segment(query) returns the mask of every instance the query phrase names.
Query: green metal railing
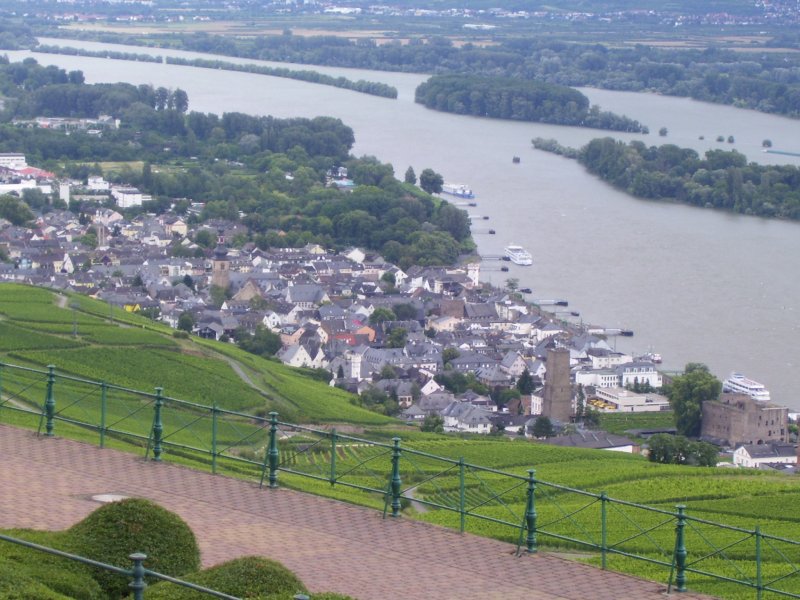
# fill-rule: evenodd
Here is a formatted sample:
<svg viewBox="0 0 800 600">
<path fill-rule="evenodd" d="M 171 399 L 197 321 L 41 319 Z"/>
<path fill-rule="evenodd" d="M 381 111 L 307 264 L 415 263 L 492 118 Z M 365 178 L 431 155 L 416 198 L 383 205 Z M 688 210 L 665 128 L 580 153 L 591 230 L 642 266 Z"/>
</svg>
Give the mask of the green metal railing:
<svg viewBox="0 0 800 600">
<path fill-rule="evenodd" d="M 155 462 L 165 459 L 203 464 L 214 473 L 223 472 L 260 480 L 260 485 L 275 489 L 282 483 L 294 488 L 340 497 L 383 510 L 384 516 L 399 517 L 405 505 L 413 505 L 422 512 L 434 512 L 439 523 L 516 543 L 519 552 L 535 553 L 543 540 L 550 546 L 596 551 L 601 568 L 608 568 L 610 560 L 634 560 L 662 571 L 670 590 L 684 591 L 689 583 L 735 584 L 760 600 L 770 593 L 776 597 L 800 598 L 800 542 L 763 533 L 758 526 L 752 530 L 704 520 L 688 514 L 682 504 L 673 511 L 630 502 L 537 479 L 533 468 L 525 474 L 507 472 L 423 452 L 403 444 L 398 437 L 387 443 L 280 421 L 276 413 L 261 417 L 167 397 L 160 387 L 149 393 L 59 374 L 52 365 L 45 371 L 0 363 L 0 420 L 4 411 L 14 411 L 38 420 L 38 432 L 45 437 L 54 435 L 58 421 L 98 434 L 99 445 L 135 446 Z"/>
</svg>

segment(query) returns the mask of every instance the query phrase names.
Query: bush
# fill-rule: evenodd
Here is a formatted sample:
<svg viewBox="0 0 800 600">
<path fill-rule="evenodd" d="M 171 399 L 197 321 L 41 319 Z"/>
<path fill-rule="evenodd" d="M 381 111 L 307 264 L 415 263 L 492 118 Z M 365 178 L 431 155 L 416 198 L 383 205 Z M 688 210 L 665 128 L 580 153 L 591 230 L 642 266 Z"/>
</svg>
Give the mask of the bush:
<svg viewBox="0 0 800 600">
<path fill-rule="evenodd" d="M 4 542 L 0 547 L 0 599 L 11 599 L 34 598 L 44 600 L 68 598 L 80 600 L 99 600 L 105 597 L 96 581 L 92 579 L 89 569 L 80 563 L 32 549 Z M 28 540 L 52 548 L 62 548 L 65 544 L 65 535 L 60 532 L 46 532 L 23 530 L 3 531 L 15 538 Z"/>
<path fill-rule="evenodd" d="M 124 568 L 132 567 L 129 555 L 135 552 L 144 552 L 147 556 L 145 567 L 161 573 L 177 577 L 196 571 L 200 565 L 200 555 L 198 545 L 190 528 L 180 517 L 145 499 L 127 499 L 108 504 L 96 510 L 68 531 L 72 551 L 79 555 Z M 127 595 L 129 581 L 124 577 L 98 568 L 92 570 L 93 576 L 108 595 L 113 598 L 120 598 Z"/>
<path fill-rule="evenodd" d="M 291 598 L 294 594 L 307 591 L 305 587 L 296 575 L 277 562 L 260 557 L 250 556 L 235 559 L 183 578 L 187 581 L 224 593 L 244 598 Z M 162 582 L 148 589 L 147 596 L 148 600 L 206 600 L 207 595 L 170 583 Z M 328 600 L 335 600 L 334 596 Z"/>
</svg>

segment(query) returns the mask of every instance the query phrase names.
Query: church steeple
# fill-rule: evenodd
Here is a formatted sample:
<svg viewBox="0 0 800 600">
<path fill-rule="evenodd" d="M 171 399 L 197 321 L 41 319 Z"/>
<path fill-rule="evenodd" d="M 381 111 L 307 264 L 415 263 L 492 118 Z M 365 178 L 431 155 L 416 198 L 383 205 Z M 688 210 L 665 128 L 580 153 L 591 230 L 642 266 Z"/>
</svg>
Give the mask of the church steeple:
<svg viewBox="0 0 800 600">
<path fill-rule="evenodd" d="M 224 230 L 220 229 L 218 232 L 218 242 L 216 247 L 213 252 L 213 262 L 211 284 L 226 289 L 230 283 L 229 272 L 230 262 L 228 258 L 228 250 L 225 244 L 224 234 Z"/>
</svg>

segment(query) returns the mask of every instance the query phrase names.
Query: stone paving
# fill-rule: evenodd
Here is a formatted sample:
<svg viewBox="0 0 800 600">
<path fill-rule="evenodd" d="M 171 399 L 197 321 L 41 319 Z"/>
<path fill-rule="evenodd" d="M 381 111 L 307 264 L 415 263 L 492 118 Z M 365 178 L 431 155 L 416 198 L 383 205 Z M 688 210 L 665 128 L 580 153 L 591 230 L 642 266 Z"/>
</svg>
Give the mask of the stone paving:
<svg viewBox="0 0 800 600">
<path fill-rule="evenodd" d="M 645 600 L 664 596 L 666 586 L 570 561 L 547 553 L 516 556 L 514 545 L 457 532 L 408 519 L 383 519 L 381 512 L 286 489 L 261 489 L 254 483 L 201 472 L 166 463 L 155 463 L 136 456 L 65 439 L 37 437 L 34 433 L 0 425 L 0 528 L 65 529 L 100 506 L 90 498 L 98 494 L 116 494 L 149 498 L 179 515 L 188 522 L 198 538 L 205 567 L 239 556 L 256 554 L 276 559 L 295 572 L 312 591 L 332 591 L 351 595 L 360 600 L 419 599 L 528 599 Z M 699 600 L 708 596 L 675 593 L 680 600 Z"/>
</svg>

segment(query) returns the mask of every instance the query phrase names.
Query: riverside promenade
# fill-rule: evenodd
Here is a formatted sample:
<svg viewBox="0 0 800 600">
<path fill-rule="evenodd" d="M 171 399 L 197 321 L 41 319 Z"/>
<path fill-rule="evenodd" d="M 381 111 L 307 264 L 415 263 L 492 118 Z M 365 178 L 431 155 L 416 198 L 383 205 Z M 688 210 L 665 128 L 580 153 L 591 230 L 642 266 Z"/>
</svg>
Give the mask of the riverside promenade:
<svg viewBox="0 0 800 600">
<path fill-rule="evenodd" d="M 418 599 L 433 600 L 551 599 L 640 600 L 664 598 L 666 586 L 570 561 L 544 552 L 532 555 L 515 556 L 516 546 L 405 519 L 382 518 L 381 512 L 286 489 L 261 489 L 255 483 L 197 471 L 167 463 L 156 463 L 134 455 L 59 438 L 37 437 L 33 432 L 0 425 L 0 528 L 66 529 L 101 505 L 91 497 L 103 493 L 147 498 L 180 515 L 191 527 L 199 541 L 204 566 L 210 566 L 243 555 L 260 555 L 277 560 L 296 573 L 312 592 L 333 591 L 364 600 Z M 710 597 L 689 593 L 672 595 L 681 600 L 698 600 Z"/>
</svg>

